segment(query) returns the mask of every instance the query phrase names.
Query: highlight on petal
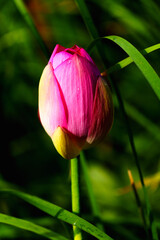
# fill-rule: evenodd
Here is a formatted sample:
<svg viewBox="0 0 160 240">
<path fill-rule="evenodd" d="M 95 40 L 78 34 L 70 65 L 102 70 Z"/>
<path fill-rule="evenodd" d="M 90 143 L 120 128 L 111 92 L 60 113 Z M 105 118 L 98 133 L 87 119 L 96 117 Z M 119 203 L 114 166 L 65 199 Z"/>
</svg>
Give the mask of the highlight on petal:
<svg viewBox="0 0 160 240">
<path fill-rule="evenodd" d="M 53 61 L 54 56 L 58 53 L 65 50 L 66 48 L 58 44 L 57 44 L 54 49 L 52 54 L 49 60 L 49 63 L 52 63 Z"/>
<path fill-rule="evenodd" d="M 54 57 L 53 56 L 52 65 L 54 69 L 66 60 L 71 57 L 72 57 L 72 54 L 64 51 L 57 53 Z"/>
<path fill-rule="evenodd" d="M 86 59 L 76 54 L 73 55 L 73 56 L 64 62 L 58 67 L 54 71 L 55 75 L 58 80 L 63 93 L 68 111 L 68 119 L 67 130 L 73 134 L 78 137 L 87 137 L 93 108 L 93 104 L 97 80 L 100 75 L 100 73 L 98 69 L 94 67 L 92 63 L 91 63 Z"/>
<path fill-rule="evenodd" d="M 39 85 L 39 114 L 41 122 L 43 126 L 47 133 L 51 136 L 59 124 L 60 125 L 66 128 L 67 123 L 67 119 L 68 115 L 67 110 L 62 92 L 55 76 L 54 73 L 51 63 L 49 63 L 45 68 L 42 74 Z"/>
<path fill-rule="evenodd" d="M 78 156 L 80 153 L 81 149 L 77 144 L 75 140 L 73 135 L 72 135 L 62 128 L 60 127 L 58 127 L 55 131 L 51 137 L 51 138 L 56 149 L 61 156 L 66 159 L 71 159 Z"/>
<path fill-rule="evenodd" d="M 108 86 L 100 76 L 97 82 L 96 91 L 94 101 L 94 105 L 92 115 L 89 132 L 88 131 L 88 136 L 86 142 L 89 144 L 93 144 L 100 141 L 100 140 L 104 138 L 107 133 L 108 133 L 112 126 L 113 120 L 113 104 L 110 90 Z"/>
</svg>

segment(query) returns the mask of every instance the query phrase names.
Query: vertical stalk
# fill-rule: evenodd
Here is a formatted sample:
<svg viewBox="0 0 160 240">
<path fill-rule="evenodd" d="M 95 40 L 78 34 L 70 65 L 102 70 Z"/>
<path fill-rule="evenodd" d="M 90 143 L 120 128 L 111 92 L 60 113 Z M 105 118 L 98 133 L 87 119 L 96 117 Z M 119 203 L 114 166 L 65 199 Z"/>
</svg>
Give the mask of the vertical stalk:
<svg viewBox="0 0 160 240">
<path fill-rule="evenodd" d="M 78 215 L 80 214 L 80 187 L 79 180 L 80 182 L 79 171 L 79 157 L 71 159 L 71 187 L 72 205 L 72 212 Z M 73 225 L 73 234 L 74 240 L 82 240 L 82 234 L 81 229 L 78 228 L 75 222 L 75 225 Z"/>
<path fill-rule="evenodd" d="M 143 223 L 146 233 L 147 239 L 149 239 L 149 234 L 148 230 L 145 216 L 144 209 L 141 202 L 139 195 L 137 191 L 137 189 L 132 175 L 131 170 L 128 170 L 128 174 L 131 186 L 135 197 L 136 203 L 140 212 L 142 219 Z"/>
</svg>

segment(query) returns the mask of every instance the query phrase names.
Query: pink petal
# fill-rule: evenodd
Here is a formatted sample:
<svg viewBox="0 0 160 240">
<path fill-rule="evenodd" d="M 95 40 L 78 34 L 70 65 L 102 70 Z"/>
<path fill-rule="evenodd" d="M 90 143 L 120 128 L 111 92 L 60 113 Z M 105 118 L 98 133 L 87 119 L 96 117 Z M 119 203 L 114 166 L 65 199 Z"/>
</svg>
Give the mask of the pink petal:
<svg viewBox="0 0 160 240">
<path fill-rule="evenodd" d="M 80 56 L 84 57 L 89 61 L 94 64 L 93 60 L 92 59 L 88 53 L 82 48 L 80 48 L 79 53 Z"/>
<path fill-rule="evenodd" d="M 100 76 L 97 82 L 96 91 L 94 100 L 93 113 L 92 111 L 91 125 L 88 133 L 87 142 L 90 144 L 94 143 L 101 140 L 109 131 L 112 125 L 113 119 L 113 105 L 110 91 L 109 87 L 105 84 L 104 83 L 101 77 Z"/>
<path fill-rule="evenodd" d="M 53 57 L 52 64 L 54 69 L 66 60 L 72 56 L 73 55 L 67 52 L 63 51 L 58 53 Z"/>
<path fill-rule="evenodd" d="M 72 57 L 64 62 L 58 67 L 54 71 L 59 83 L 63 93 L 68 111 L 68 121 L 67 130 L 78 137 L 85 137 L 87 136 L 90 124 L 91 116 L 93 108 L 93 104 L 95 89 L 98 77 L 99 77 L 100 73 L 97 68 L 96 68 L 86 59 L 76 54 L 75 53 Z"/>
<path fill-rule="evenodd" d="M 80 49 L 81 48 L 76 45 L 73 46 L 73 47 L 65 49 L 65 51 L 72 54 L 73 56 L 73 54 L 78 52 Z"/>
<path fill-rule="evenodd" d="M 90 62 L 94 64 L 93 60 L 92 59 L 88 53 L 82 48 L 81 48 L 76 45 L 75 44 L 72 48 L 68 48 L 64 50 L 67 52 L 73 54 L 75 53 L 78 54 L 83 57 L 90 61 Z"/>
<path fill-rule="evenodd" d="M 51 62 L 52 64 L 54 56 L 58 53 L 65 50 L 65 47 L 61 46 L 62 45 L 57 44 L 54 49 L 52 54 L 49 60 L 49 64 Z"/>
<path fill-rule="evenodd" d="M 48 135 L 52 136 L 53 133 L 58 126 L 66 127 L 67 123 L 67 115 L 68 117 L 67 109 L 65 105 L 65 103 L 64 98 L 59 85 L 55 76 L 54 73 L 51 63 L 49 63 L 45 68 L 43 72 L 40 80 L 39 89 L 39 111 L 40 119 L 44 128 L 48 134 Z"/>
</svg>

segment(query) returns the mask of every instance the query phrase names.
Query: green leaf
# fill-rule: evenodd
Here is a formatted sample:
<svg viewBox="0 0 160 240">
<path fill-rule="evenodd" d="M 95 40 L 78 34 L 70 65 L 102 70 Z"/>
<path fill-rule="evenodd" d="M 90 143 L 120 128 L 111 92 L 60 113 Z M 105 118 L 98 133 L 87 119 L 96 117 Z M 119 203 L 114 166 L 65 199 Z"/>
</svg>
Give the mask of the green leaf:
<svg viewBox="0 0 160 240">
<path fill-rule="evenodd" d="M 91 49 L 95 45 L 97 41 L 104 39 L 113 41 L 115 43 L 123 49 L 130 57 L 134 62 L 139 69 L 145 77 L 149 83 L 152 88 L 159 99 L 160 101 L 160 79 L 156 72 L 155 71 L 149 63 L 139 51 L 129 42 L 121 37 L 112 35 L 114 36 L 107 36 L 100 38 L 94 40 L 90 45 L 88 49 Z"/>
<path fill-rule="evenodd" d="M 0 190 L 0 193 L 8 193 L 16 196 L 20 198 L 34 206 L 38 208 L 44 212 L 54 217 L 70 224 L 76 226 L 86 232 L 90 234 L 100 240 L 111 240 L 113 239 L 93 225 L 82 218 L 58 206 L 54 204 L 48 202 L 35 196 L 31 195 L 15 190 L 11 190 L 6 189 L 8 190 Z"/>
<path fill-rule="evenodd" d="M 50 230 L 33 223 L 32 222 L 17 218 L 0 213 L 0 223 L 8 224 L 9 225 L 22 229 L 32 232 L 45 237 L 52 240 L 67 240 L 67 238 L 62 236 L 57 233 L 54 232 Z"/>
<path fill-rule="evenodd" d="M 107 73 L 110 74 L 117 71 L 122 69 L 131 64 L 132 62 L 133 64 L 133 59 L 130 57 L 128 57 L 120 61 L 114 65 L 112 66 L 108 69 L 107 68 Z M 139 52 L 143 55 L 149 54 L 150 53 L 156 50 L 160 49 L 160 44 L 156 44 L 141 51 Z"/>
</svg>

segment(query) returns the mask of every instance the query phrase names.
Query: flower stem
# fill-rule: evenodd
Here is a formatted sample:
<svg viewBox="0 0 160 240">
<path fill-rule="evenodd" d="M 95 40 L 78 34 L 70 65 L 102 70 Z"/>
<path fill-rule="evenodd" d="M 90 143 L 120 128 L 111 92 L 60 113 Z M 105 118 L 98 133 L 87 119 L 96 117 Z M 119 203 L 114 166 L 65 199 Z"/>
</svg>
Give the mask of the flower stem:
<svg viewBox="0 0 160 240">
<path fill-rule="evenodd" d="M 80 195 L 79 178 L 79 156 L 76 158 L 71 159 L 71 186 L 72 204 L 72 212 L 78 215 L 80 214 Z M 82 233 L 80 229 L 76 226 L 76 222 L 73 226 L 73 234 L 74 240 L 82 240 Z"/>
</svg>

